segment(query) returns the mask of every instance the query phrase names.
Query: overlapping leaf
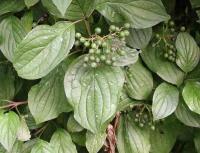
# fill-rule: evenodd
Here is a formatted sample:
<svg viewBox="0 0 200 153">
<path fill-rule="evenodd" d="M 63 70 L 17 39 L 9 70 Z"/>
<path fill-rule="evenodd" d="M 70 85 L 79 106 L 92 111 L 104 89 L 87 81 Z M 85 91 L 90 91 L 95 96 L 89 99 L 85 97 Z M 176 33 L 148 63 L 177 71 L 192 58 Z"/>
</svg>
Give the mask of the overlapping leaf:
<svg viewBox="0 0 200 153">
<path fill-rule="evenodd" d="M 88 67 L 82 67 L 84 61 L 82 56 L 72 64 L 66 73 L 64 82 L 65 90 L 66 95 L 70 103 L 74 109 L 74 116 L 80 125 L 94 133 L 99 131 L 105 128 L 105 124 L 111 119 L 116 112 L 118 104 L 118 100 L 124 81 L 124 76 L 122 71 L 119 67 L 100 66 L 95 69 Z"/>
<path fill-rule="evenodd" d="M 56 67 L 62 60 L 66 58 L 69 52 L 73 45 L 75 38 L 74 24 L 70 22 L 59 22 L 52 26 L 46 25 L 44 25 L 38 26 L 30 32 L 28 34 L 22 41 L 18 46 L 15 53 L 14 62 L 14 66 L 17 71 L 19 76 L 23 78 L 30 79 L 37 79 L 45 76 L 46 75 Z"/>
<path fill-rule="evenodd" d="M 38 139 L 36 143 L 33 147 L 31 151 L 31 153 L 55 153 L 54 147 L 52 146 L 47 142 L 40 139 Z"/>
<path fill-rule="evenodd" d="M 154 120 L 157 120 L 162 119 L 172 114 L 176 109 L 178 105 L 179 99 L 179 92 L 177 88 L 171 85 L 166 83 L 161 83 L 156 89 L 153 96 L 153 100 L 152 109 Z"/>
</svg>

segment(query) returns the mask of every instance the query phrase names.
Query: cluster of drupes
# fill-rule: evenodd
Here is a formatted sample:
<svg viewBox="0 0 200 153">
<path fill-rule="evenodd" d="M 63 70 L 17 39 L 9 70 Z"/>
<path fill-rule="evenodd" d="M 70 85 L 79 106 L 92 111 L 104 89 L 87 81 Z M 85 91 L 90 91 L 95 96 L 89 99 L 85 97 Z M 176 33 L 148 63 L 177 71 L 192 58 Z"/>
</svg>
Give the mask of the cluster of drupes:
<svg viewBox="0 0 200 153">
<path fill-rule="evenodd" d="M 182 26 L 178 28 L 175 26 L 175 22 L 173 21 L 169 21 L 166 26 L 165 30 L 163 31 L 162 35 L 158 34 L 155 35 L 157 42 L 152 45 L 154 46 L 158 45 L 162 43 L 164 47 L 162 47 L 163 53 L 163 57 L 169 61 L 171 62 L 175 62 L 176 60 L 176 51 L 177 53 L 174 43 L 176 39 L 177 33 L 181 31 L 182 32 L 184 32 L 186 30 L 185 26 Z"/>
<path fill-rule="evenodd" d="M 125 55 L 125 51 L 124 51 L 121 49 L 120 48 L 116 50 L 116 47 L 112 47 L 112 40 L 117 39 L 118 39 L 121 41 L 125 42 L 126 37 L 130 35 L 129 31 L 130 25 L 129 23 L 125 23 L 123 27 L 119 27 L 114 25 L 111 25 L 109 28 L 109 34 L 102 36 L 101 34 L 102 30 L 98 27 L 94 29 L 95 33 L 88 38 L 82 36 L 81 33 L 76 33 L 76 39 L 75 46 L 81 46 L 87 49 L 88 53 L 88 54 L 85 55 L 84 60 L 84 67 L 90 67 L 95 68 L 100 65 L 105 64 L 103 65 L 108 65 L 112 66 L 115 61 L 117 56 L 121 56 Z"/>
</svg>

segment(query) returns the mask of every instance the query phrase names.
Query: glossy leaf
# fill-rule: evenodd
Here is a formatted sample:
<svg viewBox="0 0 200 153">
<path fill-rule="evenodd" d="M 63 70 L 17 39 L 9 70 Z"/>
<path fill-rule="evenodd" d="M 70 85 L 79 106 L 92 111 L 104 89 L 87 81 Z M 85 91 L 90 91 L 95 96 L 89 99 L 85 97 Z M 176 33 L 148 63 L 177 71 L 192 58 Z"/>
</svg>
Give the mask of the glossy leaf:
<svg viewBox="0 0 200 153">
<path fill-rule="evenodd" d="M 175 112 L 177 118 L 184 124 L 191 127 L 198 127 L 199 129 L 200 125 L 200 116 L 197 114 L 191 111 L 183 101 L 180 101 L 178 106 Z"/>
<path fill-rule="evenodd" d="M 72 141 L 71 136 L 67 133 L 68 132 L 62 129 L 58 129 L 53 135 L 51 139 L 50 143 L 54 148 L 54 153 L 77 153 L 76 147 Z"/>
<path fill-rule="evenodd" d="M 32 30 L 33 20 L 33 13 L 34 12 L 30 11 L 26 13 L 25 13 L 23 17 L 21 19 L 22 24 L 24 27 L 26 31 L 26 32 L 30 32 Z"/>
<path fill-rule="evenodd" d="M 63 84 L 66 67 L 65 67 L 67 64 L 63 62 L 53 71 L 48 75 L 42 79 L 40 83 L 32 87 L 29 93 L 28 98 L 28 102 L 29 108 L 37 124 L 40 123 L 56 118 L 60 114 L 63 112 L 67 112 L 71 111 L 71 106 L 69 105 L 65 95 L 64 88 Z"/>
<path fill-rule="evenodd" d="M 131 24 L 132 28 L 138 28 L 136 29 L 147 28 L 153 26 L 163 21 L 165 21 L 169 19 L 169 15 L 167 14 L 163 5 L 160 0 L 157 2 L 153 0 L 113 0 L 115 1 L 109 0 L 99 0 L 99 2 L 96 7 L 99 12 L 108 19 L 112 22 L 118 22 L 116 23 L 123 22 L 128 22 Z"/>
<path fill-rule="evenodd" d="M 153 86 L 153 78 L 151 72 L 143 66 L 140 60 L 139 59 L 136 63 L 129 66 L 126 71 L 126 81 L 127 81 L 125 85 L 126 90 L 129 96 L 137 100 L 143 100 L 147 99 L 151 92 L 152 92 Z"/>
<path fill-rule="evenodd" d="M 147 28 L 145 29 L 130 29 L 130 34 L 126 41 L 128 45 L 132 47 L 132 48 L 136 48 L 141 49 L 145 48 L 148 44 L 152 36 L 152 28 Z"/>
<path fill-rule="evenodd" d="M 24 117 L 21 117 L 20 120 L 20 126 L 17 133 L 17 139 L 21 141 L 26 141 L 30 140 L 31 136 L 29 129 L 26 123 L 26 121 Z"/>
<path fill-rule="evenodd" d="M 200 83 L 198 82 L 187 82 L 183 90 L 182 94 L 185 102 L 191 111 L 195 112 L 196 113 L 200 114 Z"/>
<path fill-rule="evenodd" d="M 117 132 L 117 144 L 118 152 L 121 153 L 149 153 L 150 149 L 150 134 L 148 129 L 144 128 L 139 128 L 135 123 L 131 116 L 127 116 L 123 115 L 122 117 L 121 115 L 119 126 Z"/>
<path fill-rule="evenodd" d="M 179 67 L 185 72 L 189 72 L 193 70 L 197 65 L 199 63 L 200 53 L 199 47 L 197 45 L 195 41 L 192 36 L 185 32 L 186 33 L 179 33 L 178 37 L 177 35 L 176 45 L 177 51 L 177 55 L 176 62 Z"/>
<path fill-rule="evenodd" d="M 162 119 L 172 114 L 176 109 L 178 105 L 179 99 L 179 92 L 177 88 L 171 85 L 166 83 L 161 83 L 156 89 L 153 96 L 153 100 L 152 109 L 154 120 L 157 120 Z"/>
<path fill-rule="evenodd" d="M 33 6 L 40 1 L 38 0 L 24 0 L 26 6 L 29 8 L 32 6 Z"/>
<path fill-rule="evenodd" d="M 10 113 L 4 113 L 6 114 L 0 113 L 0 142 L 7 151 L 11 151 L 12 148 L 14 144 L 17 137 L 17 132 L 20 126 L 20 121 L 18 116 L 13 112 L 8 112 Z"/>
<path fill-rule="evenodd" d="M 67 98 L 74 109 L 74 117 L 78 122 L 82 126 L 90 131 L 95 133 L 104 129 L 107 123 L 113 116 L 117 112 L 118 100 L 124 81 L 124 77 L 123 73 L 120 68 L 116 67 L 102 66 L 95 68 L 86 67 L 86 68 L 82 66 L 84 61 L 82 56 L 72 63 L 65 75 L 65 82 L 64 80 L 65 91 Z"/>
<path fill-rule="evenodd" d="M 84 130 L 84 129 L 74 118 L 73 114 L 71 114 L 68 120 L 67 125 L 67 130 L 70 132 L 80 132 Z"/>
<path fill-rule="evenodd" d="M 55 153 L 55 151 L 53 147 L 54 146 L 51 146 L 48 142 L 38 139 L 36 143 L 33 147 L 31 151 L 31 153 Z"/>
<path fill-rule="evenodd" d="M 0 5 L 0 15 L 2 15 L 6 13 L 12 12 L 16 12 L 20 11 L 25 7 L 24 0 L 1 0 Z"/>
<path fill-rule="evenodd" d="M 4 19 L 0 24 L 0 31 L 2 38 L 2 42 L 0 44 L 0 48 L 5 57 L 10 61 L 13 61 L 14 55 L 15 50 L 17 46 L 25 36 L 26 34 L 25 29 L 21 23 L 21 22 L 17 17 L 11 16 L 9 17 Z"/>
<path fill-rule="evenodd" d="M 107 134 L 105 133 L 100 133 L 94 134 L 88 131 L 86 134 L 86 147 L 89 153 L 97 153 L 102 147 L 103 146 L 106 139 Z"/>
<path fill-rule="evenodd" d="M 174 64 L 170 62 L 165 59 L 163 59 L 162 54 L 162 50 L 156 47 L 154 47 L 154 48 L 149 45 L 148 47 L 143 50 L 141 54 L 142 56 L 142 58 L 146 65 L 154 72 L 164 80 L 168 82 L 173 84 L 178 85 L 182 84 L 184 76 L 184 73 Z"/>
<path fill-rule="evenodd" d="M 42 25 L 38 26 L 35 28 L 30 32 L 28 34 L 22 41 L 18 46 L 15 53 L 14 62 L 14 66 L 17 71 L 19 76 L 23 78 L 30 79 L 37 79 L 45 76 L 46 75 L 56 67 L 62 60 L 66 58 L 69 52 L 73 45 L 75 38 L 74 24 L 69 22 L 59 22 L 52 26 L 46 25 Z"/>
</svg>

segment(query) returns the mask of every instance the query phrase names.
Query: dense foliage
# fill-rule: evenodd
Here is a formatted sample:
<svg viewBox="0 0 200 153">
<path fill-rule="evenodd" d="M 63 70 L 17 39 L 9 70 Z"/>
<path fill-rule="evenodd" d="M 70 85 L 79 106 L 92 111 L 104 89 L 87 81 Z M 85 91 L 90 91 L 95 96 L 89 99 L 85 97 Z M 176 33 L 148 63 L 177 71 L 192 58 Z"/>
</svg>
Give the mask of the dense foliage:
<svg viewBox="0 0 200 153">
<path fill-rule="evenodd" d="M 117 153 L 200 153 L 200 48 L 200 0 L 61 0 L 0 0 L 0 153 L 95 153 L 100 152 Z"/>
</svg>

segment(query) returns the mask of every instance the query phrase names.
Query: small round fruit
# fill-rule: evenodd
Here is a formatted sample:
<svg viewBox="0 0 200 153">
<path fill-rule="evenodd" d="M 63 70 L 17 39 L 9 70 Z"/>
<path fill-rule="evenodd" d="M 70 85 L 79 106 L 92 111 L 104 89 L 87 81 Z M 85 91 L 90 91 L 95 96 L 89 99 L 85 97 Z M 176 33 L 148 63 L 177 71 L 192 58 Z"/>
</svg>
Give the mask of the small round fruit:
<svg viewBox="0 0 200 153">
<path fill-rule="evenodd" d="M 84 59 L 85 62 L 88 62 L 89 61 L 89 57 L 87 56 L 85 56 Z"/>
<path fill-rule="evenodd" d="M 111 25 L 109 29 L 110 29 L 110 31 L 114 32 L 116 30 L 116 26 L 115 25 Z"/>
<path fill-rule="evenodd" d="M 111 65 L 112 64 L 111 60 L 106 60 L 106 64 Z"/>
<path fill-rule="evenodd" d="M 174 49 L 174 46 L 172 45 L 168 46 L 171 48 L 169 49 Z"/>
<path fill-rule="evenodd" d="M 100 34 L 101 32 L 101 28 L 97 27 L 96 29 L 95 27 L 95 32 L 96 34 Z"/>
<path fill-rule="evenodd" d="M 103 42 L 102 45 L 103 48 L 107 47 L 107 43 L 105 42 Z"/>
<path fill-rule="evenodd" d="M 144 127 L 144 124 L 142 123 L 139 124 L 140 127 Z"/>
<path fill-rule="evenodd" d="M 110 49 L 106 49 L 105 52 L 107 54 L 109 54 L 111 52 Z"/>
<path fill-rule="evenodd" d="M 98 63 L 100 62 L 100 59 L 98 57 L 94 60 Z"/>
<path fill-rule="evenodd" d="M 118 27 L 116 27 L 116 31 L 119 32 L 120 30 L 120 28 Z"/>
<path fill-rule="evenodd" d="M 174 21 L 170 21 L 169 24 L 171 27 L 175 26 L 175 25 Z"/>
<path fill-rule="evenodd" d="M 80 41 L 78 40 L 75 41 L 75 45 L 76 47 L 80 46 Z"/>
<path fill-rule="evenodd" d="M 92 62 L 91 65 L 92 68 L 96 68 L 97 67 L 97 63 L 96 62 Z"/>
<path fill-rule="evenodd" d="M 113 39 L 113 36 L 109 35 L 108 38 L 109 40 Z"/>
<path fill-rule="evenodd" d="M 173 55 L 173 50 L 170 49 L 168 52 L 170 55 Z"/>
<path fill-rule="evenodd" d="M 181 26 L 180 30 L 181 32 L 185 32 L 186 30 L 185 26 Z"/>
<path fill-rule="evenodd" d="M 106 60 L 106 56 L 105 55 L 101 55 L 100 57 L 101 61 L 105 61 Z"/>
<path fill-rule="evenodd" d="M 125 37 L 125 34 L 122 30 L 119 35 L 121 37 Z"/>
<path fill-rule="evenodd" d="M 172 31 L 170 32 L 175 32 L 175 29 L 173 28 L 169 29 Z"/>
<path fill-rule="evenodd" d="M 158 34 L 156 34 L 156 38 L 160 38 L 160 35 Z"/>
<path fill-rule="evenodd" d="M 101 52 L 100 48 L 99 50 L 98 48 L 95 52 L 95 54 L 98 54 L 98 56 Z"/>
<path fill-rule="evenodd" d="M 84 43 L 86 41 L 84 37 L 81 37 L 80 40 L 81 43 Z"/>
<path fill-rule="evenodd" d="M 124 26 L 126 29 L 129 29 L 131 25 L 129 23 L 125 23 Z"/>
<path fill-rule="evenodd" d="M 164 57 L 167 58 L 169 57 L 167 52 L 166 54 L 165 52 Z"/>
<path fill-rule="evenodd" d="M 116 61 L 116 57 L 112 57 L 111 59 L 112 61 Z"/>
<path fill-rule="evenodd" d="M 95 60 L 95 57 L 94 56 L 90 56 L 90 60 L 93 61 Z"/>
<path fill-rule="evenodd" d="M 123 50 L 121 50 L 120 52 L 120 56 L 121 54 L 122 56 L 126 54 L 127 53 Z"/>
<path fill-rule="evenodd" d="M 140 120 L 137 118 L 135 118 L 135 122 L 138 122 Z"/>
<path fill-rule="evenodd" d="M 155 130 L 155 126 L 152 125 L 151 128 L 151 130 L 155 131 L 153 130 Z"/>
<path fill-rule="evenodd" d="M 96 51 L 93 49 L 89 49 L 89 53 L 92 54 Z"/>
<path fill-rule="evenodd" d="M 87 67 L 88 66 L 86 62 L 85 64 L 84 62 L 83 67 Z"/>
<path fill-rule="evenodd" d="M 96 41 L 96 44 L 99 46 L 103 45 L 102 44 L 102 42 L 103 41 L 100 40 Z"/>
<path fill-rule="evenodd" d="M 89 47 L 90 45 L 90 44 L 87 40 L 84 44 L 85 47 Z"/>
<path fill-rule="evenodd" d="M 94 43 L 92 43 L 91 46 L 94 50 L 95 49 L 97 48 L 97 45 Z"/>
<path fill-rule="evenodd" d="M 80 37 L 81 39 L 81 33 L 76 33 L 76 36 L 75 37 L 79 39 Z"/>
<path fill-rule="evenodd" d="M 138 114 L 136 114 L 136 116 L 138 119 L 140 115 Z"/>
<path fill-rule="evenodd" d="M 125 36 L 129 36 L 130 34 L 131 33 L 127 30 L 124 30 L 124 32 Z"/>
</svg>

